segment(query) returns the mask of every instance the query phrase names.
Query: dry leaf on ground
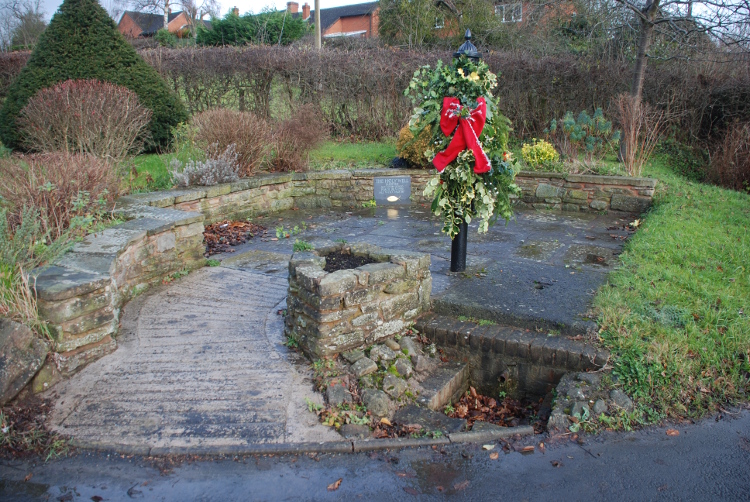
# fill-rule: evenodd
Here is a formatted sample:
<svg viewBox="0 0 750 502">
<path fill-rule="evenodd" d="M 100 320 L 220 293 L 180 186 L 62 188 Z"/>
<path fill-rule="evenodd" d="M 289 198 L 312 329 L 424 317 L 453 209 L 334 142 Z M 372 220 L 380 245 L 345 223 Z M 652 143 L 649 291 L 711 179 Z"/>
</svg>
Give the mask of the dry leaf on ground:
<svg viewBox="0 0 750 502">
<path fill-rule="evenodd" d="M 327 490 L 329 491 L 333 491 L 337 490 L 340 486 L 343 478 L 339 478 L 338 480 L 333 483 L 329 485 L 328 484 Z"/>
<path fill-rule="evenodd" d="M 674 436 L 679 436 L 679 431 L 675 429 L 667 429 L 666 434 L 669 436 L 676 437 Z"/>
</svg>

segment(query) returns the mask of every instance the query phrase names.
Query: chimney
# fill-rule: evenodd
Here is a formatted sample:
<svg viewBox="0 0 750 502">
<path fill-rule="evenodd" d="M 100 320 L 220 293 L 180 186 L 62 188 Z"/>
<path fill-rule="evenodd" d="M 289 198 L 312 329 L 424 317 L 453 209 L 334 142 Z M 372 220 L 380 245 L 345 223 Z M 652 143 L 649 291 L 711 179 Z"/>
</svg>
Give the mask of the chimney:
<svg viewBox="0 0 750 502">
<path fill-rule="evenodd" d="M 292 13 L 290 14 L 295 14 L 298 12 L 299 4 L 296 2 L 289 1 L 288 3 L 287 1 L 287 12 Z"/>
<path fill-rule="evenodd" d="M 306 21 L 310 18 L 310 5 L 307 3 L 305 3 L 302 8 L 302 19 Z"/>
<path fill-rule="evenodd" d="M 239 9 L 235 6 L 234 8 L 233 6 L 232 13 L 233 15 L 239 17 Z"/>
</svg>

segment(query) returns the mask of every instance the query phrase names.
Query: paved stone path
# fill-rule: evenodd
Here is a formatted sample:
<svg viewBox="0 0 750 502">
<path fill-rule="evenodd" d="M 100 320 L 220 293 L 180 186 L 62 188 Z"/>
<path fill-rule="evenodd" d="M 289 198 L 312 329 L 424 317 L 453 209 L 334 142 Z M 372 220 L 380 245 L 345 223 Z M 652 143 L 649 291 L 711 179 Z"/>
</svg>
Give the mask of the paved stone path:
<svg viewBox="0 0 750 502">
<path fill-rule="evenodd" d="M 310 380 L 289 361 L 280 340 L 282 333 L 281 317 L 275 313 L 286 295 L 286 279 L 252 272 L 217 267 L 203 269 L 153 294 L 137 299 L 125 308 L 117 352 L 87 367 L 54 390 L 59 396 L 51 422 L 55 429 L 91 446 L 126 446 L 137 452 L 173 451 L 188 447 L 192 451 L 253 443 L 305 442 L 341 439 L 338 434 L 319 424 L 305 407 L 305 397 L 314 397 Z"/>
</svg>

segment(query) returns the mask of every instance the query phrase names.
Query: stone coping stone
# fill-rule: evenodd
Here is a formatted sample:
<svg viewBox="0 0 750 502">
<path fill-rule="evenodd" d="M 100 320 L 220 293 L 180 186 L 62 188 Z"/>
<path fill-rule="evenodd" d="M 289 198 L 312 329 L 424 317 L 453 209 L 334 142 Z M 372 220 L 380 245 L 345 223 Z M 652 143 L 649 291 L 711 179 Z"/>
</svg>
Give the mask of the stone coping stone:
<svg viewBox="0 0 750 502">
<path fill-rule="evenodd" d="M 572 174 L 548 172 L 526 171 L 520 171 L 516 177 L 519 178 L 535 178 L 562 179 L 570 182 L 609 185 L 620 185 L 640 187 L 654 188 L 658 180 L 651 178 L 634 177 L 624 176 L 611 176 L 587 174 Z"/>
<path fill-rule="evenodd" d="M 148 233 L 137 225 L 130 225 L 130 228 L 123 228 L 119 225 L 109 228 L 97 233 L 88 235 L 80 242 L 74 245 L 73 251 L 81 253 L 100 254 L 109 254 L 118 253 L 122 251 L 130 244 L 144 238 Z"/>
<path fill-rule="evenodd" d="M 550 337 L 545 334 L 538 334 L 500 325 L 481 326 L 476 322 L 462 321 L 432 313 L 427 313 L 418 318 L 414 326 L 433 340 L 438 346 L 445 345 L 453 347 L 467 347 L 479 350 L 486 350 L 487 341 L 482 345 L 482 339 L 492 340 L 490 352 L 508 357 L 527 359 L 532 363 L 575 371 L 594 370 L 603 367 L 609 359 L 609 351 L 561 336 Z"/>
<path fill-rule="evenodd" d="M 115 214 L 131 220 L 135 220 L 134 226 L 141 225 L 137 222 L 143 219 L 158 220 L 178 226 L 188 225 L 192 223 L 204 221 L 205 217 L 199 212 L 183 211 L 175 209 L 154 206 L 131 204 L 115 209 Z M 154 230 L 149 227 L 150 224 L 147 222 L 143 224 L 146 230 Z"/>
<path fill-rule="evenodd" d="M 35 276 L 35 287 L 39 298 L 48 301 L 59 301 L 86 294 L 108 286 L 110 282 L 110 276 L 102 274 L 69 269 L 54 265 L 45 268 Z"/>
<path fill-rule="evenodd" d="M 175 227 L 175 222 L 167 219 L 160 219 L 146 216 L 141 218 L 134 219 L 118 225 L 118 228 L 123 229 L 145 230 L 148 236 L 154 235 L 160 233 L 170 230 Z"/>
<path fill-rule="evenodd" d="M 107 276 L 114 272 L 113 268 L 117 259 L 118 253 L 94 253 L 80 252 L 76 250 L 71 250 L 66 253 L 57 260 L 56 265 L 60 267 L 85 273 L 95 273 L 103 276 Z M 38 287 L 38 279 L 37 281 L 37 289 Z"/>
</svg>

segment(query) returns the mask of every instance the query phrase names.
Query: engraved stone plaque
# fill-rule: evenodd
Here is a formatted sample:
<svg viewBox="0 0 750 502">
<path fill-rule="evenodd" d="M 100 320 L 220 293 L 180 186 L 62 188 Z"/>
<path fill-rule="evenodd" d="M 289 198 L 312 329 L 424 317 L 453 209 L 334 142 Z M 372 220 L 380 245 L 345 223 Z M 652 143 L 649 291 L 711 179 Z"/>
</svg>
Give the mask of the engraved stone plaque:
<svg viewBox="0 0 750 502">
<path fill-rule="evenodd" d="M 411 186 L 411 180 L 410 176 L 394 176 L 390 177 L 374 177 L 374 199 L 378 205 L 387 205 L 410 204 Z"/>
</svg>

